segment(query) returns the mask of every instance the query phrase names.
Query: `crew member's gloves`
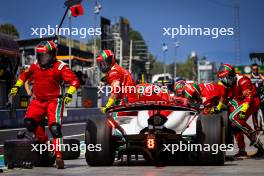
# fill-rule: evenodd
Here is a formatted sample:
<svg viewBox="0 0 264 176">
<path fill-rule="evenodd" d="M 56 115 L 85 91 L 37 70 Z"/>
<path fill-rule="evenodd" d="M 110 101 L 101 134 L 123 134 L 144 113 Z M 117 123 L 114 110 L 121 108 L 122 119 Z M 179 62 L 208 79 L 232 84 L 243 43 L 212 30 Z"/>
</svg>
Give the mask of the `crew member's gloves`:
<svg viewBox="0 0 264 176">
<path fill-rule="evenodd" d="M 65 104 L 69 104 L 72 100 L 72 95 L 76 92 L 76 88 L 74 86 L 70 86 L 67 92 L 64 96 L 64 102 Z"/>
<path fill-rule="evenodd" d="M 109 99 L 106 105 L 104 106 L 106 107 L 102 107 L 101 110 L 104 114 L 105 113 L 107 109 L 113 105 L 115 101 L 113 98 L 109 98 Z"/>
<path fill-rule="evenodd" d="M 218 102 L 220 103 L 215 107 L 214 106 L 211 110 L 211 113 L 215 113 L 220 112 L 224 105 L 222 102 Z"/>
<path fill-rule="evenodd" d="M 12 87 L 9 94 L 12 96 L 16 96 L 17 94 L 24 82 L 20 79 L 18 80 L 17 80 L 16 84 Z"/>
<path fill-rule="evenodd" d="M 246 115 L 245 116 L 247 109 L 248 111 L 249 105 L 248 103 L 244 103 L 243 102 L 242 107 L 238 115 L 239 120 L 240 119 L 244 119 Z"/>
</svg>

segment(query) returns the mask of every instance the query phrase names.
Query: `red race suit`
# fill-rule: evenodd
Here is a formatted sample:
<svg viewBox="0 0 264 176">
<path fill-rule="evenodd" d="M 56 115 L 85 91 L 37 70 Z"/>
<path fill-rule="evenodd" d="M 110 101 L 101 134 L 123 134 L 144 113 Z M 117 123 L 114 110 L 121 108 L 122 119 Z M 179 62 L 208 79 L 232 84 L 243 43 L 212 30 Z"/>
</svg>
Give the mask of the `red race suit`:
<svg viewBox="0 0 264 176">
<path fill-rule="evenodd" d="M 34 95 L 33 99 L 27 109 L 26 113 L 25 118 L 31 118 L 38 124 L 44 121 L 46 116 L 48 119 L 48 126 L 50 127 L 53 123 L 57 123 L 61 125 L 61 120 L 63 113 L 64 106 L 63 99 L 63 91 L 62 86 L 64 82 L 70 84 L 68 85 L 73 86 L 77 89 L 79 86 L 79 82 L 77 78 L 73 72 L 69 68 L 66 64 L 60 61 L 56 61 L 51 68 L 43 69 L 36 63 L 32 64 L 28 70 L 21 73 L 19 79 L 24 82 L 28 79 L 33 79 L 34 81 L 33 87 Z M 44 143 L 48 141 L 48 138 L 44 128 L 39 124 L 34 133 L 39 142 Z M 61 154 L 60 150 L 56 150 L 57 149 L 56 145 L 62 144 L 62 138 L 54 138 L 53 141 L 55 148 L 55 153 L 57 156 Z"/>
<path fill-rule="evenodd" d="M 125 69 L 117 64 L 116 63 L 106 75 L 106 81 L 108 85 L 113 85 L 111 84 L 115 81 L 117 81 L 120 83 L 118 88 L 115 89 L 117 90 L 114 90 L 115 88 L 112 87 L 112 93 L 117 94 L 117 96 L 116 100 L 120 100 L 122 104 L 123 103 L 127 103 L 136 101 L 137 99 L 136 85 L 135 82 L 132 77 L 131 73 L 130 73 Z"/>
<path fill-rule="evenodd" d="M 226 88 L 225 91 L 224 96 L 221 98 L 226 101 L 228 97 L 229 99 L 228 105 L 230 109 L 230 113 L 229 118 L 231 121 L 233 126 L 234 126 L 238 127 L 239 131 L 240 132 L 236 132 L 235 137 L 238 143 L 239 150 L 245 147 L 244 138 L 243 133 L 249 137 L 250 139 L 250 132 L 252 132 L 253 131 L 250 125 L 248 125 L 247 121 L 251 114 L 252 115 L 256 115 L 254 114 L 258 111 L 261 102 L 259 97 L 257 94 L 256 89 L 254 85 L 252 85 L 251 80 L 247 77 L 241 74 L 236 74 L 236 83 L 230 88 Z M 249 107 L 246 112 L 245 117 L 244 119 L 240 119 L 238 115 L 239 114 L 242 107 L 243 103 L 248 103 Z"/>
<path fill-rule="evenodd" d="M 200 83 L 199 86 L 201 94 L 200 93 L 201 97 L 202 103 L 204 106 L 204 108 L 203 113 L 208 114 L 213 106 L 217 106 L 217 103 L 218 105 L 220 99 L 223 95 L 225 90 L 224 86 L 220 85 L 216 83 Z"/>
</svg>

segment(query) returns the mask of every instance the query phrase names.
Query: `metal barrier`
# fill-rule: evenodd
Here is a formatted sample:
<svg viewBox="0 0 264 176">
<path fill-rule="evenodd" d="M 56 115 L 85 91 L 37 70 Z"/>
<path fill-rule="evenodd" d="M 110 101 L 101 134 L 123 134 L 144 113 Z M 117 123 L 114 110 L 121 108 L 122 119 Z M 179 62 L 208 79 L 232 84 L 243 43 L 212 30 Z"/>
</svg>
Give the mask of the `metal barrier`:
<svg viewBox="0 0 264 176">
<path fill-rule="evenodd" d="M 98 91 L 97 87 L 87 86 L 82 86 L 82 92 L 81 90 L 82 97 L 81 95 L 82 99 L 82 106 L 86 108 L 91 108 L 98 107 L 97 103 L 98 99 L 97 91 Z"/>
<path fill-rule="evenodd" d="M 76 94 L 73 95 L 73 101 L 68 105 L 66 105 L 66 107 L 73 108 L 94 108 L 98 107 L 98 98 L 97 91 L 98 91 L 97 87 L 89 86 L 83 86 L 78 89 Z M 19 92 L 18 96 L 14 97 L 14 102 L 13 106 L 16 108 L 27 108 L 30 102 L 30 96 L 28 96 L 24 87 L 25 86 L 22 86 Z M 5 81 L 4 80 L 0 80 L 0 109 L 6 109 L 7 98 L 6 85 Z M 64 92 L 68 91 L 68 86 L 65 86 L 65 88 Z"/>
<path fill-rule="evenodd" d="M 94 108 L 98 107 L 98 95 L 97 93 L 98 89 L 97 87 L 89 86 L 84 86 L 86 85 L 82 86 L 78 89 L 76 94 L 73 95 L 73 101 L 69 104 L 65 106 L 71 108 L 77 107 L 75 108 Z M 67 92 L 68 88 L 68 86 L 65 86 L 64 92 Z"/>
<path fill-rule="evenodd" d="M 69 108 L 64 111 L 66 111 L 66 115 L 62 118 L 62 122 L 65 123 L 84 122 L 89 118 L 93 117 L 94 118 L 101 116 L 103 116 L 99 108 Z M 23 123 L 25 114 L 26 113 L 26 109 L 17 109 L 16 112 L 16 117 L 11 117 L 10 112 L 9 110 L 0 110 L 0 129 L 3 128 L 16 128 L 23 127 Z"/>
</svg>

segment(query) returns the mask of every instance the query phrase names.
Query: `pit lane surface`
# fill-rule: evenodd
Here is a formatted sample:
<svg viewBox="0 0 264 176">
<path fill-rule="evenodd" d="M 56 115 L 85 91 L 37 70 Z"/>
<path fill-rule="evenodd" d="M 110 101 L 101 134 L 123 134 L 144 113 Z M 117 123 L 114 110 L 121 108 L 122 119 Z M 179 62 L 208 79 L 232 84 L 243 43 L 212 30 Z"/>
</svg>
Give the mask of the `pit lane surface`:
<svg viewBox="0 0 264 176">
<path fill-rule="evenodd" d="M 5 168 L 3 175 L 26 175 L 31 176 L 40 175 L 38 176 L 47 175 L 77 175 L 94 175 L 98 176 L 103 175 L 115 175 L 113 176 L 133 175 L 142 176 L 140 175 L 149 176 L 167 176 L 198 175 L 228 176 L 230 175 L 249 176 L 264 176 L 264 158 L 256 159 L 247 159 L 231 161 L 227 161 L 224 166 L 167 166 L 157 167 L 148 165 L 144 160 L 134 161 L 128 166 L 125 162 L 116 161 L 114 166 L 110 167 L 89 167 L 86 162 L 83 154 L 79 159 L 75 160 L 71 160 L 65 161 L 66 169 L 62 170 L 59 170 L 54 167 L 47 168 L 41 167 L 35 167 L 32 169 L 24 169 L 16 168 L 12 170 L 6 170 Z M 68 136 L 68 138 L 75 138 L 83 140 L 83 136 L 78 135 L 82 134 L 85 128 L 85 123 L 78 123 L 76 124 L 65 124 L 63 128 L 63 132 L 65 136 Z M 16 138 L 16 133 L 20 130 L 13 129 L 5 131 L 0 130 L 0 139 L 2 145 L 4 140 L 5 139 Z M 247 148 L 248 153 L 252 153 L 255 149 L 251 147 Z M 234 149 L 236 150 L 227 154 L 234 154 L 238 149 Z M 264 141 L 264 137 L 262 134 L 261 140 Z M 248 146 L 249 141 L 246 141 Z"/>
<path fill-rule="evenodd" d="M 24 175 L 31 176 L 40 175 L 38 176 L 45 175 L 53 176 L 62 175 L 70 175 L 68 176 L 77 175 L 90 175 L 99 176 L 103 175 L 124 176 L 130 176 L 134 175 L 141 176 L 179 176 L 186 175 L 191 176 L 198 175 L 227 176 L 232 175 L 247 176 L 264 176 L 264 158 L 258 160 L 250 159 L 239 160 L 231 162 L 227 162 L 224 166 L 167 166 L 162 167 L 148 166 L 143 162 L 139 162 L 133 163 L 129 166 L 124 166 L 121 164 L 116 163 L 116 166 L 108 167 L 91 167 L 87 166 L 83 155 L 81 158 L 76 160 L 66 161 L 66 169 L 63 170 L 59 170 L 55 168 L 42 168 L 36 167 L 32 169 L 16 169 L 12 170 L 4 171 L 4 175 Z"/>
<path fill-rule="evenodd" d="M 74 138 L 83 140 L 83 138 L 82 134 L 84 133 L 85 129 L 85 122 L 81 123 L 77 123 L 67 124 L 63 124 L 62 131 L 63 135 L 68 137 L 69 138 Z M 16 128 L 14 129 L 1 129 L 0 132 L 0 146 L 2 146 L 3 145 L 5 140 L 12 139 L 16 139 L 18 131 L 26 131 L 26 129 L 24 128 Z M 51 135 L 48 128 L 46 127 L 45 129 L 49 137 L 51 137 Z"/>
<path fill-rule="evenodd" d="M 62 131 L 64 138 L 71 138 L 78 139 L 82 141 L 84 140 L 85 123 L 84 122 L 82 123 L 77 123 L 67 124 L 63 124 Z M 17 133 L 20 131 L 26 131 L 26 129 L 24 128 L 17 128 L 13 129 L 1 129 L 0 132 L 0 155 L 4 154 L 3 153 L 3 149 L 4 141 L 10 139 L 16 139 L 17 137 Z M 48 127 L 45 128 L 45 129 L 50 139 L 52 137 L 49 131 Z"/>
</svg>

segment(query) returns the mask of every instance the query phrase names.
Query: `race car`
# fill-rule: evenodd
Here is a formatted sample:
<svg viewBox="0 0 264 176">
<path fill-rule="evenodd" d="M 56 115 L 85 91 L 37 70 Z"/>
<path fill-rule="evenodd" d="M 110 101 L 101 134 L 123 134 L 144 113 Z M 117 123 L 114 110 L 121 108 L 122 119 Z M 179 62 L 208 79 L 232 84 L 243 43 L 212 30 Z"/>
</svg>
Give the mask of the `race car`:
<svg viewBox="0 0 264 176">
<path fill-rule="evenodd" d="M 89 166 L 112 166 L 116 158 L 118 160 L 126 155 L 127 161 L 131 160 L 133 154 L 137 160 L 139 155 L 143 155 L 144 159 L 154 164 L 165 163 L 180 163 L 185 162 L 197 165 L 223 165 L 225 161 L 225 151 L 232 148 L 232 141 L 229 137 L 230 135 L 229 124 L 226 112 L 216 114 L 206 115 L 201 114 L 200 111 L 189 106 L 185 99 L 178 99 L 171 103 L 164 101 L 141 101 L 121 106 L 110 107 L 104 117 L 92 118 L 87 121 L 85 133 L 85 141 L 87 146 L 100 145 L 100 150 L 90 150 L 87 148 L 85 156 Z M 114 114 L 120 112 L 136 112 L 137 115 L 131 116 L 125 116 L 114 118 Z M 202 147 L 201 150 L 191 149 L 187 147 Z M 180 150 L 180 146 L 187 146 L 186 150 Z M 218 148 L 226 149 L 216 151 L 212 148 Z M 203 149 L 207 146 L 207 150 Z"/>
</svg>

